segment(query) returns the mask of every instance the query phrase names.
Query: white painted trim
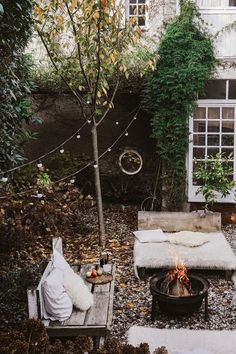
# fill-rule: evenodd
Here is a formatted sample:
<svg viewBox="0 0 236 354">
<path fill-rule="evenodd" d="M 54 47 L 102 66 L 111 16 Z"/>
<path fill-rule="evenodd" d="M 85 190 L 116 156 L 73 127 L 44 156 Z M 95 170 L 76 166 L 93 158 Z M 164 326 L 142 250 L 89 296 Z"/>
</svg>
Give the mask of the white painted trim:
<svg viewBox="0 0 236 354">
<path fill-rule="evenodd" d="M 204 198 L 201 193 L 197 194 L 196 193 L 199 187 L 192 184 L 193 166 L 193 115 L 189 119 L 189 141 L 188 164 L 188 169 L 187 173 L 188 177 L 188 202 L 204 202 Z M 234 135 L 236 140 L 236 100 L 198 100 L 198 107 L 206 107 L 207 111 L 209 107 L 220 107 L 221 116 L 220 123 L 222 125 L 222 106 L 231 107 L 235 107 L 234 114 L 234 133 L 231 133 L 231 135 Z M 219 194 L 217 202 L 220 203 L 230 203 L 235 204 L 236 202 L 234 193 L 232 193 L 225 198 L 221 198 Z M 233 166 L 234 170 L 234 180 L 236 180 L 236 141 L 234 141 L 234 146 L 232 147 L 234 150 L 234 162 Z M 221 142 L 221 133 L 217 133 L 220 135 L 220 139 L 219 146 L 222 147 Z M 207 148 L 207 140 L 206 142 L 205 149 Z M 207 136 L 206 132 L 202 132 Z"/>
<path fill-rule="evenodd" d="M 149 29 L 149 10 L 150 0 L 145 0 L 145 4 L 144 5 L 146 6 L 145 13 L 145 26 L 139 26 L 141 30 L 145 30 L 148 31 Z M 136 5 L 136 3 L 132 4 L 130 4 L 130 1 L 128 0 L 126 0 L 126 18 L 129 19 L 131 17 L 136 17 L 132 15 L 130 17 L 129 9 L 129 5 L 130 5 Z"/>
</svg>

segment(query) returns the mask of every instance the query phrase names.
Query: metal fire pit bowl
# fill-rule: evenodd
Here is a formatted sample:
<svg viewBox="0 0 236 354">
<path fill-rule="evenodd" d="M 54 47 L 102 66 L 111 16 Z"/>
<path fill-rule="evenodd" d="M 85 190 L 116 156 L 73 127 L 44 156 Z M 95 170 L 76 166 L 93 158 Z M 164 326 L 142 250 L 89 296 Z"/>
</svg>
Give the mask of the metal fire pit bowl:
<svg viewBox="0 0 236 354">
<path fill-rule="evenodd" d="M 158 312 L 157 308 L 157 304 L 162 312 L 171 315 L 183 315 L 195 312 L 200 308 L 204 298 L 205 302 L 205 321 L 208 317 L 208 290 L 210 285 L 207 279 L 201 276 L 193 275 L 188 276 L 191 283 L 193 295 L 189 296 L 181 296 L 181 297 L 170 295 L 161 291 L 163 281 L 165 280 L 165 276 L 160 277 L 154 274 L 150 281 L 150 289 L 152 296 L 152 312 L 151 316 L 152 320 L 156 319 Z"/>
</svg>

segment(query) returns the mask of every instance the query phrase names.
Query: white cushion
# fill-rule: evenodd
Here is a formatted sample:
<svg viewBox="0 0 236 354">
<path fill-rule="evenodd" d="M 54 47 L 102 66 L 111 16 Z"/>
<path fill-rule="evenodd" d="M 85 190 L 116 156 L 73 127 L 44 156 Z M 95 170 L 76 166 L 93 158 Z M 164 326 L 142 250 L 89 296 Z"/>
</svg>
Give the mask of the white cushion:
<svg viewBox="0 0 236 354">
<path fill-rule="evenodd" d="M 69 264 L 61 254 L 55 249 L 54 248 L 53 255 L 53 266 L 54 268 L 62 270 L 62 271 L 67 270 L 71 270 L 73 272 Z"/>
<path fill-rule="evenodd" d="M 53 269 L 52 271 L 42 284 L 44 303 L 45 309 L 48 315 L 44 314 L 44 317 L 47 319 L 63 321 L 70 317 L 73 309 L 73 305 L 71 300 L 65 290 L 63 286 L 63 274 L 62 270 L 58 269 Z"/>
<path fill-rule="evenodd" d="M 173 244 L 186 246 L 187 247 L 197 247 L 202 245 L 210 241 L 210 237 L 209 234 L 199 232 L 185 231 L 181 231 L 172 234 L 168 234 L 168 241 Z"/>
<path fill-rule="evenodd" d="M 90 308 L 93 304 L 93 296 L 86 285 L 85 284 L 83 279 L 77 274 L 68 270 L 64 270 L 63 273 L 63 285 L 73 304 L 76 308 L 84 311 Z"/>
<path fill-rule="evenodd" d="M 155 230 L 142 230 L 133 232 L 133 233 L 140 243 L 152 243 L 165 242 L 167 241 L 167 237 L 160 228 Z"/>
</svg>

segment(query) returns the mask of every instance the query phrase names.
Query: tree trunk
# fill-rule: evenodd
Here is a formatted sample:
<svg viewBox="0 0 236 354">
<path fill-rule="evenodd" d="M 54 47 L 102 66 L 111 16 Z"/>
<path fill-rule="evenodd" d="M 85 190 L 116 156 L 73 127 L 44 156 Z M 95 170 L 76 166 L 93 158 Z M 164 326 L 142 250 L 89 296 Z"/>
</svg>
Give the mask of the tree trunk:
<svg viewBox="0 0 236 354">
<path fill-rule="evenodd" d="M 94 125 L 91 130 L 92 134 L 93 154 L 94 159 L 95 163 L 94 173 L 95 185 L 96 196 L 97 206 L 98 217 L 99 235 L 99 244 L 103 249 L 105 246 L 105 232 L 104 217 L 103 212 L 102 195 L 101 190 L 100 173 L 98 155 L 98 148 L 97 133 L 97 129 L 95 125 Z"/>
</svg>

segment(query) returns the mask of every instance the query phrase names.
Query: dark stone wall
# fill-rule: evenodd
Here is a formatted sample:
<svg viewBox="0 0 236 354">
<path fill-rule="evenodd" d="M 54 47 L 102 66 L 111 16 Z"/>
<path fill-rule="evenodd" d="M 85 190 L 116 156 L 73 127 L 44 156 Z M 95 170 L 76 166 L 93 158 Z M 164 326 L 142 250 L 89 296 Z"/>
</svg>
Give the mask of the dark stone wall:
<svg viewBox="0 0 236 354">
<path fill-rule="evenodd" d="M 104 199 L 110 202 L 135 203 L 139 203 L 153 192 L 157 168 L 159 162 L 157 158 L 155 143 L 151 136 L 150 118 L 144 111 L 140 111 L 137 119 L 128 130 L 128 136 L 123 136 L 110 152 L 103 157 L 100 164 L 101 168 L 102 184 Z M 43 119 L 43 124 L 38 126 L 32 126 L 32 129 L 38 133 L 38 139 L 29 143 L 25 149 L 26 154 L 29 159 L 36 158 L 52 149 L 56 146 L 60 144 L 75 132 L 84 122 L 80 114 L 80 110 L 73 97 L 69 94 L 35 94 L 33 98 L 34 100 L 35 115 Z M 118 137 L 125 129 L 134 116 L 136 110 L 140 104 L 140 97 L 133 93 L 127 94 L 118 94 L 114 103 L 114 107 L 99 127 L 98 133 L 99 149 L 100 154 L 108 148 Z M 81 139 L 74 138 L 64 146 L 65 150 L 80 159 L 92 157 L 91 140 L 91 127 L 87 124 L 85 128 L 81 131 Z M 140 153 L 143 159 L 143 169 L 136 175 L 132 176 L 128 176 L 121 171 L 118 164 L 119 156 L 126 149 L 135 149 Z M 78 175 L 78 186 L 83 189 L 84 194 L 94 194 L 93 183 L 93 167 L 87 169 Z M 116 125 L 116 121 L 119 121 L 119 125 Z M 56 153 L 60 156 L 60 152 Z"/>
</svg>

